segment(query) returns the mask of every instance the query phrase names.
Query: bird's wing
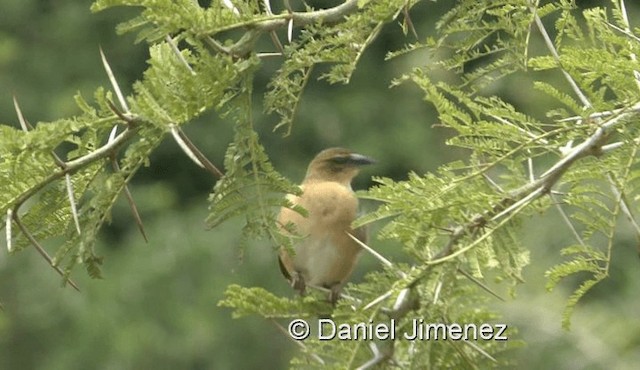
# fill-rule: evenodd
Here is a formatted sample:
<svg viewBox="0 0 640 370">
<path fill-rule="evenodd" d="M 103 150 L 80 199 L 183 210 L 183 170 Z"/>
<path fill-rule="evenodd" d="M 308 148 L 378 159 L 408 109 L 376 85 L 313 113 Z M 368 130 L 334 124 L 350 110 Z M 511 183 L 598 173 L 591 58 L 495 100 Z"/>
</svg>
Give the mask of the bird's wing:
<svg viewBox="0 0 640 370">
<path fill-rule="evenodd" d="M 287 280 L 291 281 L 292 279 L 291 273 L 292 269 L 288 255 L 286 256 L 281 252 L 279 256 L 278 257 L 278 262 L 280 270 L 283 275 Z"/>
<path fill-rule="evenodd" d="M 354 236 L 363 243 L 366 244 L 368 243 L 368 225 L 365 225 L 353 230 L 353 236 Z M 362 216 L 361 212 L 358 216 Z"/>
</svg>

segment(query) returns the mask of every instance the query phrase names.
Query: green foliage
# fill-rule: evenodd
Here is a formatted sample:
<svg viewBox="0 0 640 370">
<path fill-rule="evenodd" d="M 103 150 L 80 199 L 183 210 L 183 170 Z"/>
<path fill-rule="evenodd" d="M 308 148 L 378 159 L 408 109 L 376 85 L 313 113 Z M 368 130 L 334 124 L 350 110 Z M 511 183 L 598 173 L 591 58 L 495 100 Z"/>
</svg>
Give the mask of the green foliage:
<svg viewBox="0 0 640 370">
<path fill-rule="evenodd" d="M 298 39 L 294 41 L 284 49 L 285 62 L 270 82 L 270 88 L 265 97 L 266 113 L 275 112 L 282 118 L 275 128 L 285 127 L 288 135 L 291 132 L 293 121 L 302 92 L 316 65 L 327 64 L 331 66 L 328 72 L 321 75 L 320 79 L 325 79 L 331 83 L 348 83 L 353 72 L 363 52 L 374 40 L 384 25 L 397 16 L 398 10 L 405 6 L 406 0 L 396 1 L 378 2 L 362 7 L 362 11 L 349 16 L 342 22 L 334 24 L 324 24 L 312 25 L 302 31 Z"/>
<path fill-rule="evenodd" d="M 621 112 L 635 108 L 638 86 L 633 78 L 635 65 L 632 59 L 619 57 L 636 53 L 638 43 L 611 27 L 610 14 L 617 20 L 619 29 L 626 29 L 619 9 L 595 8 L 578 12 L 567 3 L 549 4 L 533 12 L 498 1 L 477 6 L 466 1 L 446 15 L 438 25 L 444 36 L 427 44 L 433 48 L 444 46 L 456 51 L 455 56 L 445 58 L 403 77 L 402 81 L 410 80 L 418 84 L 438 110 L 442 124 L 455 129 L 458 134 L 448 143 L 473 150 L 469 169 L 458 175 L 437 174 L 438 183 L 430 183 L 428 194 L 412 197 L 417 184 L 411 181 L 404 188 L 413 190 L 400 196 L 383 188 L 374 197 L 386 202 L 377 212 L 377 218 L 396 214 L 401 215 L 384 228 L 393 231 L 406 227 L 404 244 L 421 233 L 407 229 L 419 219 L 445 221 L 431 226 L 443 230 L 449 225 L 469 223 L 463 219 L 446 219 L 455 216 L 450 207 L 463 200 L 467 220 L 479 214 L 484 228 L 486 219 L 494 220 L 504 209 L 494 197 L 508 199 L 514 195 L 534 194 L 527 191 L 527 175 L 521 171 L 536 157 L 545 160 L 572 155 L 599 154 L 599 150 L 578 154 L 571 143 L 584 141 L 595 132 L 597 126 L 616 120 L 615 115 L 581 125 L 579 119 L 563 120 L 572 114 L 587 118 L 589 113 L 622 108 Z M 549 288 L 554 287 L 564 277 L 587 271 L 593 276 L 581 285 L 568 300 L 562 323 L 568 329 L 571 312 L 580 298 L 592 287 L 607 276 L 613 250 L 620 211 L 636 208 L 624 195 L 632 184 L 629 177 L 637 156 L 637 129 L 623 116 L 618 125 L 606 138 L 620 140 L 624 149 L 608 153 L 596 160 L 582 160 L 583 164 L 570 168 L 557 186 L 563 190 L 562 201 L 569 206 L 569 231 L 583 230 L 579 249 L 572 247 L 562 250 L 573 259 L 548 270 Z M 554 120 L 542 122 L 521 113 L 498 97 L 475 96 L 497 79 L 528 67 L 536 71 L 561 69 L 573 89 L 565 92 L 567 85 L 554 80 L 536 81 L 533 86 L 554 99 L 560 106 L 547 108 L 546 116 Z M 548 56 L 528 57 L 530 30 L 536 13 L 540 16 L 558 13 L 556 44 Z M 518 276 L 527 259 L 515 253 L 515 243 L 507 248 L 501 260 L 522 261 L 514 266 L 500 266 L 501 271 L 511 271 L 512 277 Z M 438 67 L 448 71 L 466 71 L 457 87 L 434 79 Z M 486 235 L 471 228 L 474 233 L 471 241 L 460 240 L 469 249 L 461 259 L 465 259 L 484 244 L 472 242 Z M 403 220 L 410 204 L 417 213 L 410 222 Z M 605 241 L 595 238 L 596 247 L 586 244 L 595 233 L 601 233 Z M 501 181 L 491 181 L 493 188 L 484 183 L 492 173 L 497 173 Z M 433 256 L 428 233 L 419 240 L 427 240 L 427 256 Z M 538 203 L 538 212 L 544 212 L 552 203 Z M 550 173 L 544 173 L 537 181 L 545 183 L 545 176 L 557 181 Z M 478 66 L 474 69 L 463 68 L 473 61 Z M 506 228 L 512 225 L 500 223 L 492 228 Z M 389 206 L 402 197 L 400 206 Z M 480 265 L 491 266 L 491 258 Z M 457 196 L 450 190 L 462 188 Z M 442 196 L 435 205 L 430 205 L 438 196 Z M 419 204 L 428 205 L 421 213 Z M 584 21 L 577 18 L 577 13 L 582 13 Z M 510 217 L 522 210 L 515 208 Z M 563 175 L 565 169 L 556 167 Z M 468 37 L 456 38 L 461 33 Z M 506 196 L 501 189 L 508 189 Z"/>
<path fill-rule="evenodd" d="M 232 308 L 234 309 L 233 314 L 233 318 L 240 318 L 248 315 L 257 314 L 263 317 L 272 319 L 279 318 L 300 318 L 304 313 L 308 317 L 313 317 L 313 315 L 326 314 L 330 309 L 330 303 L 320 301 L 315 297 L 309 296 L 302 299 L 297 299 L 293 300 L 276 296 L 262 288 L 246 288 L 233 284 L 228 286 L 225 292 L 225 298 L 218 303 L 218 306 Z"/>
<path fill-rule="evenodd" d="M 276 226 L 275 211 L 276 207 L 289 206 L 284 195 L 298 192 L 289 181 L 277 173 L 269 161 L 256 133 L 253 129 L 250 80 L 246 82 L 245 91 L 241 93 L 236 106 L 231 106 L 229 113 L 235 123 L 236 134 L 233 143 L 229 145 L 225 158 L 226 175 L 215 185 L 214 192 L 210 197 L 210 214 L 206 221 L 210 227 L 215 227 L 231 218 L 238 216 L 245 216 L 246 222 L 242 236 L 242 246 L 248 239 L 265 235 L 277 242 L 287 244 L 287 239 Z"/>
<path fill-rule="evenodd" d="M 437 111 L 439 125 L 453 133 L 446 143 L 467 153 L 469 159 L 445 164 L 431 174 L 410 173 L 405 181 L 377 177 L 376 186 L 360 196 L 377 201 L 379 207 L 356 222 L 357 227 L 384 220 L 378 238 L 401 243 L 400 257 L 410 263 L 394 263 L 367 275 L 364 282 L 347 286 L 347 295 L 330 314 L 334 320 L 349 324 L 395 320 L 402 331 L 418 318 L 427 323 L 500 323 L 501 317 L 483 306 L 490 295 L 499 296 L 489 281 L 508 283 L 512 295 L 530 258 L 518 229 L 524 219 L 557 207 L 565 218 L 567 232 L 576 239 L 560 253 L 569 258 L 548 270 L 548 290 L 572 275 L 588 276 L 569 298 L 562 321 L 568 329 L 572 310 L 589 290 L 608 276 L 623 214 L 640 236 L 633 209 L 638 209 L 638 128 L 635 124 L 638 108 L 637 58 L 639 46 L 619 5 L 580 10 L 567 0 L 537 7 L 513 0 L 460 1 L 451 6 L 435 25 L 438 35 L 388 52 L 388 58 L 402 58 L 425 52 L 430 57 L 392 82 L 415 84 Z M 5 180 L 0 195 L 0 212 L 9 216 L 7 231 L 12 250 L 18 251 L 41 240 L 62 241 L 52 261 L 68 279 L 75 265 L 82 263 L 92 278 L 100 277 L 102 260 L 94 248 L 99 231 L 109 219 L 117 199 L 167 135 L 212 110 L 233 124 L 235 135 L 224 156 L 224 171 L 212 191 L 207 222 L 213 228 L 237 216 L 245 219 L 240 246 L 252 239 L 268 239 L 274 248 L 291 245 L 276 222 L 275 212 L 290 205 L 283 195 L 300 191 L 272 167 L 253 119 L 256 71 L 263 65 L 257 45 L 270 36 L 283 61 L 267 84 L 264 111 L 279 115 L 278 127 L 290 134 L 299 103 L 314 71 L 328 65 L 319 77 L 331 83 L 348 83 L 367 47 L 371 45 L 385 26 L 404 17 L 401 30 L 407 35 L 411 24 L 413 1 L 347 1 L 333 8 L 271 14 L 261 2 L 234 0 L 232 9 L 217 1 L 205 9 L 193 1 L 102 1 L 94 3 L 94 12 L 117 6 L 140 7 L 140 14 L 120 25 L 120 32 L 138 32 L 138 40 L 150 43 L 147 70 L 126 99 L 115 99 L 120 91 L 112 79 L 114 94 L 98 88 L 93 106 L 79 96 L 75 100 L 83 114 L 35 126 L 26 132 L 0 125 L 0 172 Z M 372 344 L 382 355 L 373 357 L 364 341 L 324 341 L 312 337 L 304 342 L 304 351 L 291 362 L 294 367 L 325 366 L 340 368 L 394 363 L 404 367 L 482 368 L 500 366 L 510 361 L 503 353 L 516 342 L 382 341 Z M 283 299 L 261 288 L 247 288 L 232 284 L 218 305 L 234 309 L 234 318 L 255 314 L 272 320 L 325 315 L 330 309 L 318 293 L 301 299 Z M 549 105 L 532 114 L 507 95 L 492 92 L 498 81 L 514 81 L 532 73 L 536 81 L 520 89 L 545 95 Z M 299 30 L 283 47 L 276 31 L 291 27 Z M 176 139 L 205 168 L 197 149 Z"/>
</svg>

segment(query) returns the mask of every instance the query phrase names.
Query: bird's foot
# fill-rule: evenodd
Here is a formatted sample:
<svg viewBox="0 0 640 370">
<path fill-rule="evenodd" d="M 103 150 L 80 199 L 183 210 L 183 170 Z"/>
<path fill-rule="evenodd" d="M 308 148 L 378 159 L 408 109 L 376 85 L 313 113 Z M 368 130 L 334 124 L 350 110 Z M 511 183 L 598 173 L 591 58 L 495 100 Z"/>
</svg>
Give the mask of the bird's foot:
<svg viewBox="0 0 640 370">
<path fill-rule="evenodd" d="M 297 273 L 294 273 L 291 279 L 291 286 L 294 290 L 298 291 L 300 295 L 304 295 L 306 292 L 306 283 L 303 277 L 300 273 L 296 272 Z"/>
<path fill-rule="evenodd" d="M 341 295 L 341 287 L 340 285 L 336 285 L 332 287 L 331 286 L 330 291 L 328 296 L 328 300 L 334 307 Z"/>
</svg>

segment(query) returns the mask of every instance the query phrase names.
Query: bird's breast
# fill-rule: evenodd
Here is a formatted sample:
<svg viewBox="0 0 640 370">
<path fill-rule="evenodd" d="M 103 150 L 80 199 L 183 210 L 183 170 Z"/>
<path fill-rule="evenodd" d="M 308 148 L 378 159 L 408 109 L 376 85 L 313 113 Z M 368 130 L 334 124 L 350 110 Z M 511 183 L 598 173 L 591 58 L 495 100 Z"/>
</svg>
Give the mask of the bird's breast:
<svg viewBox="0 0 640 370">
<path fill-rule="evenodd" d="M 308 283 L 313 285 L 328 286 L 341 283 L 350 275 L 361 248 L 346 233 L 352 232 L 351 225 L 357 214 L 358 200 L 351 189 L 338 183 L 327 183 L 305 185 L 302 195 L 296 199 L 291 199 L 294 203 L 301 204 L 308 212 L 308 217 L 296 216 L 294 222 L 298 231 L 304 238 L 296 244 L 293 262 L 295 269 L 301 272 Z"/>
</svg>

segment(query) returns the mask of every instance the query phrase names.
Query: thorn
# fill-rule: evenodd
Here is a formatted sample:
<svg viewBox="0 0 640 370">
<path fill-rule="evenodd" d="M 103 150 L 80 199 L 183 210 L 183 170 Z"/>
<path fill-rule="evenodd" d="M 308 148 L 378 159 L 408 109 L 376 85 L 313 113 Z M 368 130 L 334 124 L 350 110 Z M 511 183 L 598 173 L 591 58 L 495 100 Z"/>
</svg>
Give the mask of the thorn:
<svg viewBox="0 0 640 370">
<path fill-rule="evenodd" d="M 115 138 L 117 133 L 117 130 L 118 126 L 116 125 L 115 124 L 111 131 L 108 140 L 108 144 L 111 144 Z"/>
<path fill-rule="evenodd" d="M 178 132 L 178 130 L 177 126 L 173 125 L 171 127 L 171 133 L 173 137 L 176 142 L 187 156 L 196 164 L 201 168 L 205 168 L 204 166 L 189 147 L 184 141 Z"/>
<path fill-rule="evenodd" d="M 171 125 L 171 133 L 175 140 L 188 157 L 198 165 L 203 168 L 204 168 L 214 175 L 218 179 L 223 177 L 224 175 L 216 166 L 207 159 L 204 155 L 191 141 L 177 125 Z"/>
<path fill-rule="evenodd" d="M 10 253 L 13 251 L 12 242 L 12 210 L 10 207 L 8 210 L 7 208 L 6 229 L 6 239 L 8 252 Z"/>
<path fill-rule="evenodd" d="M 27 132 L 30 129 L 34 129 L 24 117 L 22 112 L 20 108 L 16 97 L 14 96 L 13 95 L 13 100 L 15 109 L 19 120 L 20 125 L 23 131 Z"/>
<path fill-rule="evenodd" d="M 269 15 L 273 15 L 273 13 L 270 4 L 270 0 L 263 0 L 264 6 L 265 4 L 266 13 Z"/>
<path fill-rule="evenodd" d="M 388 298 L 388 297 L 392 295 L 392 291 L 391 290 L 379 296 L 373 300 L 363 307 L 363 310 L 367 310 L 372 307 Z"/>
<path fill-rule="evenodd" d="M 17 101 L 16 97 L 14 95 L 13 100 L 15 109 L 22 129 L 26 133 L 29 129 L 33 130 L 33 126 L 25 119 Z M 52 149 L 51 153 L 57 165 L 62 169 L 66 168 L 66 165 Z"/>
<path fill-rule="evenodd" d="M 124 192 L 133 215 L 135 221 L 139 230 L 143 237 L 146 243 L 148 243 L 148 239 L 145 230 L 142 220 L 136 205 L 131 193 L 126 183 L 124 187 Z M 115 156 L 112 156 L 112 166 L 115 172 L 120 172 L 121 170 Z"/>
<path fill-rule="evenodd" d="M 464 270 L 458 267 L 457 271 L 484 290 L 504 303 L 505 299 L 503 298 L 495 292 L 482 282 L 474 277 L 470 274 Z"/>
<path fill-rule="evenodd" d="M 371 254 L 377 259 L 384 265 L 387 267 L 392 268 L 393 264 L 387 259 L 379 253 L 361 241 L 350 233 L 346 232 L 349 237 L 357 243 L 364 249 Z"/>
<path fill-rule="evenodd" d="M 239 11 L 231 1 L 232 0 L 222 0 L 223 4 L 229 9 L 232 11 L 234 15 L 239 16 L 240 14 L 240 12 Z"/>
<path fill-rule="evenodd" d="M 311 352 L 307 352 L 307 348 L 304 344 L 303 341 L 298 340 L 294 340 L 291 335 L 290 332 L 277 322 L 275 319 L 271 318 L 270 320 L 286 337 L 290 339 L 301 348 L 304 352 L 309 354 L 309 356 L 319 363 L 321 365 L 325 365 L 325 363 L 323 359 L 316 354 Z"/>
<path fill-rule="evenodd" d="M 409 14 L 408 4 L 406 4 L 403 8 L 403 12 L 405 21 L 407 25 L 411 31 L 416 40 L 419 40 L 419 37 L 412 21 Z"/>
<path fill-rule="evenodd" d="M 72 187 L 71 177 L 69 173 L 65 173 L 65 180 L 67 189 L 68 197 L 70 203 L 72 215 L 76 228 L 78 235 L 80 235 L 81 231 L 78 214 L 74 197 L 73 186 Z"/>
<path fill-rule="evenodd" d="M 14 221 L 18 226 L 22 232 L 36 249 L 39 253 L 59 275 L 63 277 L 76 291 L 80 292 L 80 290 L 76 284 L 70 278 L 66 277 L 63 271 L 57 266 L 53 264 L 53 260 L 46 251 L 26 228 L 22 223 L 16 213 L 14 213 L 13 218 Z"/>
<path fill-rule="evenodd" d="M 121 106 L 123 110 L 127 113 L 129 113 L 129 108 L 119 86 L 117 82 L 110 66 L 101 47 L 100 48 L 100 53 L 103 64 L 104 67 L 111 84 L 115 92 Z"/>
<path fill-rule="evenodd" d="M 276 48 L 279 52 L 280 55 L 284 55 L 284 48 L 277 35 L 275 31 L 271 31 L 270 34 L 272 41 L 276 47 Z"/>
<path fill-rule="evenodd" d="M 196 73 L 192 68 L 184 57 L 184 56 L 180 51 L 178 47 L 172 38 L 168 35 L 165 38 L 165 39 L 169 45 L 183 65 L 188 69 L 190 73 L 195 77 Z"/>
<path fill-rule="evenodd" d="M 437 303 L 440 293 L 442 286 L 442 281 L 439 280 L 437 284 L 436 285 L 434 292 L 433 303 L 435 305 Z"/>
<path fill-rule="evenodd" d="M 110 109 L 123 121 L 130 125 L 134 123 L 133 119 L 123 114 L 115 105 L 111 100 L 107 99 L 107 105 L 108 103 Z"/>
<path fill-rule="evenodd" d="M 261 53 L 256 53 L 256 56 L 260 58 L 273 57 L 280 57 L 284 55 L 278 52 L 263 52 Z"/>
</svg>

